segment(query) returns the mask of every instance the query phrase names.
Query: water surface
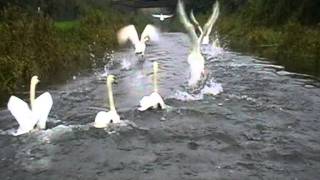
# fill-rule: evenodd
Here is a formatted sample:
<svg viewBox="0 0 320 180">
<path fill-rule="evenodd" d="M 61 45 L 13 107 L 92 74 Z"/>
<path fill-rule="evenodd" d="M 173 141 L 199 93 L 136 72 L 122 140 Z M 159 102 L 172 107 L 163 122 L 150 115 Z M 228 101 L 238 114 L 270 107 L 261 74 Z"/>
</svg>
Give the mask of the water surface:
<svg viewBox="0 0 320 180">
<path fill-rule="evenodd" d="M 114 86 L 115 102 L 121 118 L 137 124 L 116 129 L 114 134 L 107 130 L 93 128 L 87 124 L 92 123 L 99 108 L 107 108 L 107 96 L 104 73 L 104 68 L 96 69 L 99 73 L 80 76 L 64 85 L 48 89 L 54 97 L 54 104 L 48 124 L 48 129 L 16 137 L 5 134 L 6 130 L 18 127 L 13 118 L 5 108 L 0 113 L 0 126 L 3 131 L 0 137 L 0 179 L 165 179 L 217 179 L 317 179 L 320 172 L 320 125 L 319 121 L 320 113 L 320 83 L 311 76 L 287 72 L 284 67 L 272 64 L 258 58 L 228 51 L 217 54 L 215 50 L 205 47 L 206 67 L 210 73 L 209 81 L 222 84 L 223 92 L 215 96 L 205 94 L 201 100 L 188 101 L 177 92 L 185 92 L 189 71 L 187 61 L 189 43 L 186 35 L 179 33 L 165 33 L 159 43 L 148 46 L 144 63 L 136 64 L 131 50 L 118 51 L 114 57 L 115 65 L 106 71 L 116 75 L 118 81 Z M 136 110 L 140 99 L 152 92 L 152 61 L 159 61 L 159 91 L 171 109 L 167 111 L 155 110 L 140 113 Z M 134 64 L 130 69 L 124 70 L 121 64 L 125 58 Z"/>
</svg>

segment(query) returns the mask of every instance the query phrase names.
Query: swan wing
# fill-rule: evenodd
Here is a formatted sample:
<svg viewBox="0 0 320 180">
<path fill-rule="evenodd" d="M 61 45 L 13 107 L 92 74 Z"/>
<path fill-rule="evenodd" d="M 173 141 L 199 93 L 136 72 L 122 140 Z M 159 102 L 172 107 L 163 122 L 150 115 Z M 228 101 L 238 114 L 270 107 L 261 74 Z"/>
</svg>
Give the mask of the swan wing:
<svg viewBox="0 0 320 180">
<path fill-rule="evenodd" d="M 149 38 L 149 40 L 154 41 L 158 41 L 159 39 L 159 34 L 158 29 L 154 26 L 150 24 L 148 24 L 143 31 L 141 35 L 141 40 L 144 40 L 145 38 Z"/>
<path fill-rule="evenodd" d="M 139 42 L 139 37 L 136 29 L 134 25 L 129 25 L 124 27 L 118 31 L 117 36 L 119 44 L 123 44 L 127 42 L 129 39 L 133 45 L 136 46 L 138 45 L 140 41 Z"/>
<path fill-rule="evenodd" d="M 163 15 L 164 18 L 169 18 L 173 17 L 173 14 L 169 15 Z"/>
<path fill-rule="evenodd" d="M 34 125 L 36 124 L 36 120 L 33 116 L 28 104 L 19 98 L 15 96 L 11 96 L 7 105 L 8 108 L 11 113 L 15 118 L 19 125 L 18 132 L 19 134 L 16 135 L 22 134 L 27 132 L 33 129 Z"/>
<path fill-rule="evenodd" d="M 207 22 L 204 26 L 204 29 L 203 29 L 205 36 L 209 36 L 212 30 L 212 28 L 218 18 L 219 14 L 219 3 L 217 0 L 216 2 L 213 6 L 213 11 L 210 17 Z"/>
<path fill-rule="evenodd" d="M 157 14 L 152 14 L 153 17 L 160 18 L 162 16 Z"/>
<path fill-rule="evenodd" d="M 144 111 L 153 106 L 154 103 L 152 97 L 150 96 L 145 96 L 140 100 L 139 104 L 140 102 L 140 107 L 137 109 L 140 111 Z"/>
<path fill-rule="evenodd" d="M 53 104 L 53 102 L 51 94 L 48 92 L 46 92 L 44 93 L 38 97 L 36 99 L 34 103 L 33 110 L 33 112 L 38 121 L 37 123 L 37 127 L 41 129 L 45 129 L 46 127 L 46 123 L 48 116 Z"/>
<path fill-rule="evenodd" d="M 185 12 L 184 6 L 181 0 L 178 0 L 177 9 L 178 15 L 180 20 L 184 26 L 188 34 L 191 39 L 192 45 L 193 50 L 199 50 L 200 52 L 200 48 L 199 46 L 197 34 L 196 35 L 195 29 L 191 22 L 189 21 Z"/>
<path fill-rule="evenodd" d="M 199 23 L 195 17 L 192 9 L 190 13 L 190 18 L 192 22 L 196 25 L 200 33 L 203 34 L 203 31 Z"/>
</svg>

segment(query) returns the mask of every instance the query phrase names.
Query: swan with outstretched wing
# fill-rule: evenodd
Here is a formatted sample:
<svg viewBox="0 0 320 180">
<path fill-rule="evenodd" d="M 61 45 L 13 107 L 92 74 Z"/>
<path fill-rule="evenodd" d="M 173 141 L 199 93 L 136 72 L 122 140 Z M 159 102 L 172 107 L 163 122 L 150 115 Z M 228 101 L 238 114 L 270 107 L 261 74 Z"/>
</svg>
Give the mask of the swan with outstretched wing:
<svg viewBox="0 0 320 180">
<path fill-rule="evenodd" d="M 157 14 L 152 14 L 153 17 L 158 18 L 161 20 L 159 21 L 164 21 L 166 19 L 173 17 L 172 13 L 171 15 Z"/>
<path fill-rule="evenodd" d="M 210 39 L 209 37 L 212 31 L 213 26 L 217 20 L 219 15 L 219 3 L 217 0 L 216 2 L 213 6 L 213 10 L 211 15 L 203 27 L 204 28 L 202 28 L 197 20 L 194 15 L 193 10 L 191 10 L 190 14 L 190 18 L 192 21 L 197 27 L 200 33 L 200 37 L 203 36 L 202 40 L 200 42 L 203 44 L 209 44 Z M 199 39 L 200 41 L 200 38 Z"/>
<path fill-rule="evenodd" d="M 11 96 L 7 105 L 9 110 L 18 122 L 19 126 L 17 130 L 13 135 L 15 135 L 15 136 L 27 133 L 34 129 L 35 126 L 40 129 L 45 129 L 46 127 L 46 122 L 51 109 L 53 104 L 52 97 L 49 92 L 46 92 L 40 95 L 39 97 L 35 98 L 35 92 L 36 86 L 39 82 L 38 77 L 34 75 L 31 79 L 30 92 L 30 104 L 31 108 L 29 108 L 28 104 L 19 98 L 15 96 Z"/>
<path fill-rule="evenodd" d="M 123 44 L 129 41 L 134 45 L 135 50 L 135 54 L 144 56 L 145 51 L 146 47 L 146 42 L 149 41 L 158 41 L 159 39 L 159 32 L 157 28 L 152 25 L 148 24 L 143 31 L 139 40 L 138 33 L 134 25 L 129 25 L 124 27 L 118 31 L 117 35 L 119 44 Z"/>
<path fill-rule="evenodd" d="M 198 37 L 196 33 L 194 25 L 190 22 L 186 15 L 183 3 L 179 0 L 178 1 L 177 8 L 177 12 L 180 20 L 181 22 L 184 26 L 191 41 L 191 51 L 188 57 L 188 63 L 190 67 L 190 78 L 188 84 L 190 86 L 196 86 L 198 81 L 202 79 L 201 78 L 204 74 L 204 62 L 205 62 L 204 58 L 201 53 L 200 46 L 200 42 L 201 42 L 203 38 L 203 34 L 202 33 L 198 39 Z"/>
</svg>

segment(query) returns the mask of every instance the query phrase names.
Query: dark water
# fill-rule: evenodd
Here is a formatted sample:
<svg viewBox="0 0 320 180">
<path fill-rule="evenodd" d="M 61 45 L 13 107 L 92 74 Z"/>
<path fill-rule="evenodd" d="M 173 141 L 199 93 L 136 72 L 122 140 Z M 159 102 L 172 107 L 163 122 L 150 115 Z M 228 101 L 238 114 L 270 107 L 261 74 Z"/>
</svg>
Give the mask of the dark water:
<svg viewBox="0 0 320 180">
<path fill-rule="evenodd" d="M 238 44 L 233 44 L 233 49 L 239 52 L 242 52 L 250 54 L 254 54 L 257 56 L 261 57 L 265 57 L 265 59 L 262 58 L 261 60 L 270 61 L 274 64 L 281 65 L 285 67 L 287 71 L 303 74 L 306 74 L 311 75 L 320 80 L 320 61 L 319 57 L 296 55 L 287 52 L 286 49 L 281 50 L 281 48 L 269 46 L 271 47 L 250 47 L 242 46 Z"/>
<path fill-rule="evenodd" d="M 117 75 L 117 82 L 114 86 L 115 102 L 121 118 L 136 124 L 120 127 L 115 127 L 115 131 L 92 128 L 89 124 L 93 122 L 99 108 L 106 107 L 105 77 L 100 77 L 104 70 L 97 74 L 81 76 L 63 86 L 48 88 L 54 99 L 54 106 L 51 112 L 47 130 L 35 132 L 18 137 L 6 135 L 5 130 L 18 127 L 7 109 L 0 112 L 0 126 L 4 133 L 0 137 L 0 179 L 151 179 L 292 179 L 318 179 L 320 171 L 320 121 L 320 83 L 310 76 L 287 72 L 282 66 L 273 65 L 261 59 L 232 52 L 224 51 L 219 54 L 206 48 L 206 67 L 211 72 L 210 80 L 221 83 L 224 91 L 216 96 L 204 95 L 202 99 L 193 101 L 182 101 L 186 98 L 176 92 L 185 92 L 185 86 L 188 79 L 188 66 L 187 61 L 188 43 L 186 35 L 177 33 L 163 34 L 162 41 L 148 47 L 144 64 L 133 65 L 130 70 L 121 70 L 121 63 L 125 58 L 129 61 L 136 58 L 126 51 L 115 54 L 115 64 L 108 72 Z M 138 112 L 136 108 L 142 96 L 152 93 L 152 63 L 155 59 L 160 63 L 159 83 L 160 93 L 171 108 L 166 111 L 156 110 L 145 112 Z"/>
</svg>

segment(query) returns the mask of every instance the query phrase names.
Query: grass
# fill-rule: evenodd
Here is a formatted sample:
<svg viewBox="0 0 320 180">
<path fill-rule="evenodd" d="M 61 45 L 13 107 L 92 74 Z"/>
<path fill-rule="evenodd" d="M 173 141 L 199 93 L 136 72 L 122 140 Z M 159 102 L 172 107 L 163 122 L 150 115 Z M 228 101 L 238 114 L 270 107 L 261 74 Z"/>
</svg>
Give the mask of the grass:
<svg viewBox="0 0 320 180">
<path fill-rule="evenodd" d="M 58 21 L 54 22 L 54 26 L 57 30 L 61 31 L 66 32 L 76 29 L 79 29 L 80 23 L 80 21 L 78 20 L 75 20 L 71 21 Z"/>
<path fill-rule="evenodd" d="M 82 69 L 93 68 L 92 63 L 96 64 L 103 60 L 104 64 L 109 59 L 103 58 L 105 54 L 117 48 L 117 44 L 116 33 L 118 29 L 127 24 L 132 23 L 141 27 L 145 26 L 147 21 L 145 17 L 133 13 L 127 14 L 122 14 L 110 8 L 107 12 L 97 9 L 93 9 L 89 11 L 79 19 L 72 21 L 54 21 L 51 17 L 34 14 L 29 14 L 27 10 L 18 7 L 10 6 L 0 11 L 1 17 L 0 24 L 0 94 L 6 98 L 8 94 L 14 93 L 18 89 L 22 89 L 28 86 L 31 76 L 36 74 L 41 78 L 42 84 L 46 84 L 52 81 L 57 74 L 70 74 L 78 72 Z M 91 53 L 95 54 L 95 61 L 93 62 L 89 55 Z"/>
</svg>

